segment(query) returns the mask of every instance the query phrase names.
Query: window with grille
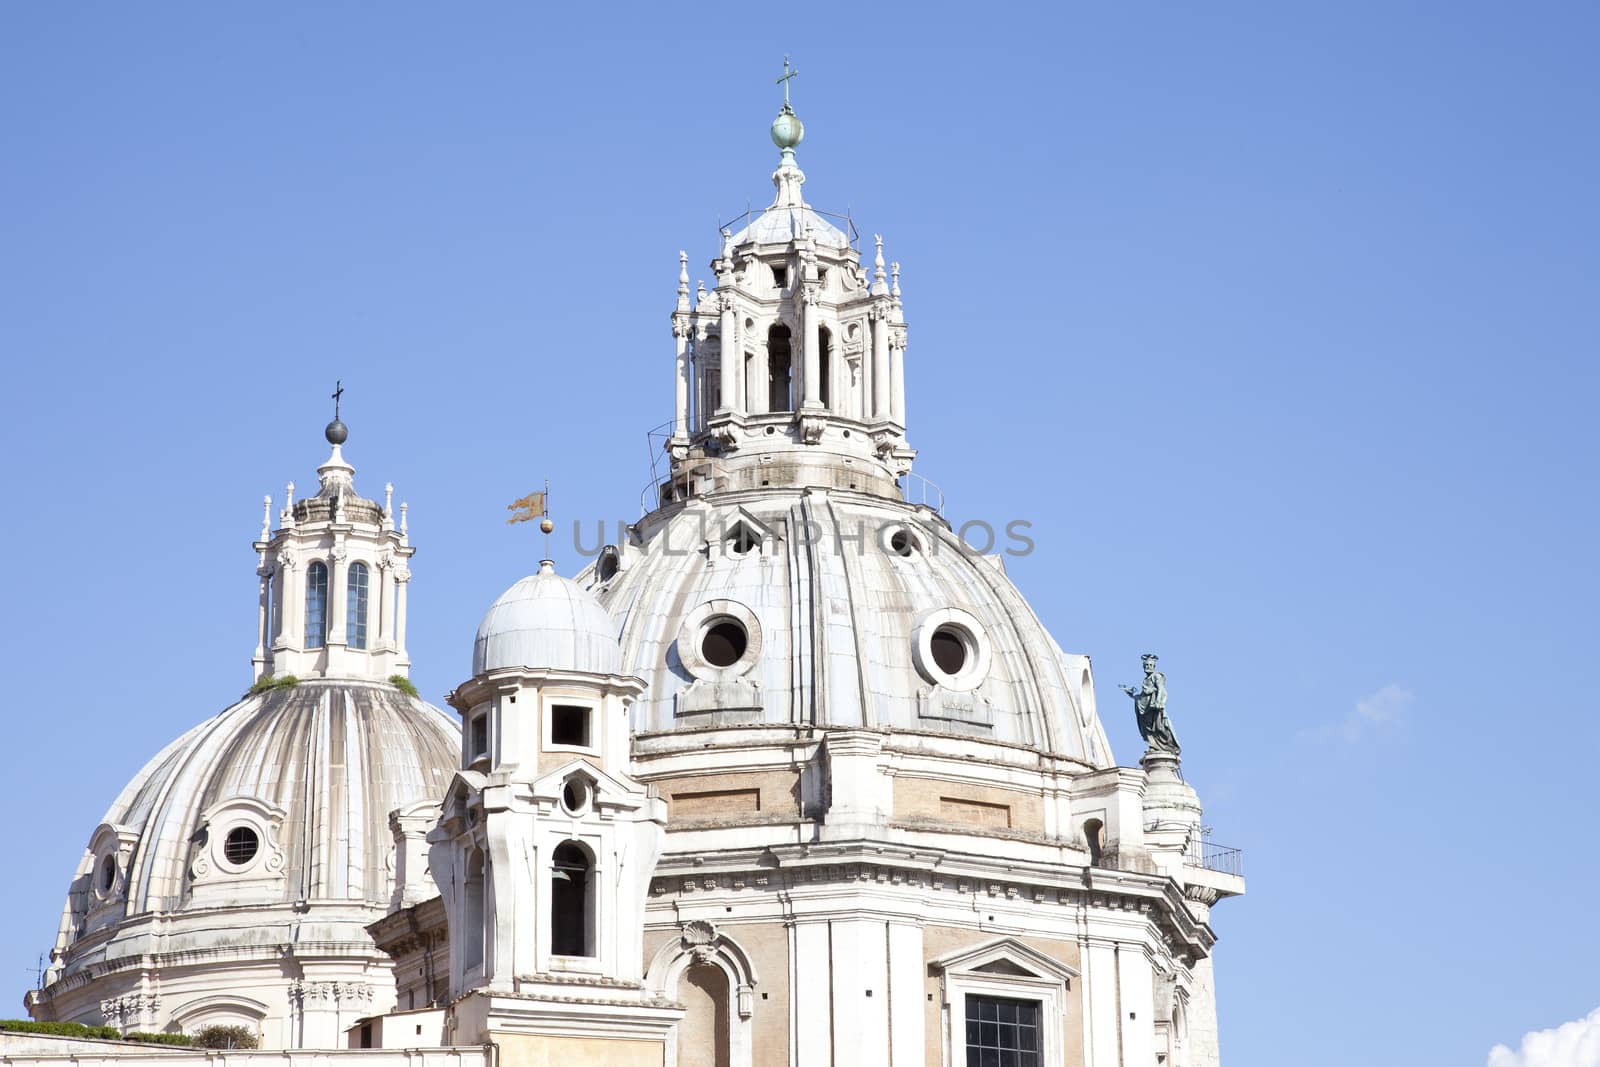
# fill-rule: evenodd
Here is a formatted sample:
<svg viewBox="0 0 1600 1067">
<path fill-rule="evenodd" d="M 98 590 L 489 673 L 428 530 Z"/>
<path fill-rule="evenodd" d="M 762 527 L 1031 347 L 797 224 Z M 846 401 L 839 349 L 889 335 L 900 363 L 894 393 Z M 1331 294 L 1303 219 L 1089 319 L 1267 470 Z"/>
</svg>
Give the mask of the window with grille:
<svg viewBox="0 0 1600 1067">
<path fill-rule="evenodd" d="M 965 997 L 966 1067 L 1041 1067 L 1040 1002 L 969 994 Z"/>
<path fill-rule="evenodd" d="M 324 647 L 327 630 L 328 569 L 322 561 L 315 561 L 308 566 L 305 608 L 305 645 L 307 649 Z"/>
<path fill-rule="evenodd" d="M 355 649 L 367 649 L 369 571 L 365 563 L 355 562 L 349 569 L 347 581 L 347 606 L 346 635 L 348 647 Z"/>
</svg>

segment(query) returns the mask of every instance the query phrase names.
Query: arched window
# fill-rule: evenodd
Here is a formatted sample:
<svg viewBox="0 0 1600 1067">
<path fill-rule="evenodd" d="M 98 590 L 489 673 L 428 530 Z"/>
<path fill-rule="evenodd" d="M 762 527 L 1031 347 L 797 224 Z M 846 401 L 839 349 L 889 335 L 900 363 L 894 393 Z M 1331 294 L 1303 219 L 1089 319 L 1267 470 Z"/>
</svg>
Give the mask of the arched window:
<svg viewBox="0 0 1600 1067">
<path fill-rule="evenodd" d="M 464 888 L 465 903 L 464 926 L 462 941 L 463 951 L 463 973 L 469 973 L 483 968 L 486 933 L 484 927 L 485 905 L 485 863 L 482 851 L 475 849 L 469 853 Z"/>
<path fill-rule="evenodd" d="M 551 883 L 551 941 L 553 954 L 568 956 L 591 956 L 595 954 L 593 944 L 594 914 L 593 901 L 594 883 L 592 863 L 586 850 L 576 842 L 566 841 L 554 850 Z"/>
<path fill-rule="evenodd" d="M 791 347 L 790 332 L 787 326 L 779 324 L 770 327 L 768 337 L 768 351 L 769 411 L 776 412 L 792 411 L 791 394 Z"/>
<path fill-rule="evenodd" d="M 832 340 L 831 331 L 826 327 L 819 327 L 819 391 L 820 401 L 824 408 L 830 407 Z"/>
<path fill-rule="evenodd" d="M 305 644 L 307 648 L 324 648 L 327 634 L 327 621 L 328 573 L 326 565 L 320 561 L 315 561 L 307 568 L 305 618 Z"/>
<path fill-rule="evenodd" d="M 1102 864 L 1104 857 L 1103 851 L 1104 847 L 1103 825 L 1099 819 L 1089 819 L 1084 824 L 1083 831 L 1090 858 L 1091 865 L 1098 866 Z"/>
<path fill-rule="evenodd" d="M 369 574 L 367 564 L 356 562 L 350 566 L 347 581 L 347 603 L 346 636 L 348 648 L 367 649 L 368 596 Z"/>
</svg>

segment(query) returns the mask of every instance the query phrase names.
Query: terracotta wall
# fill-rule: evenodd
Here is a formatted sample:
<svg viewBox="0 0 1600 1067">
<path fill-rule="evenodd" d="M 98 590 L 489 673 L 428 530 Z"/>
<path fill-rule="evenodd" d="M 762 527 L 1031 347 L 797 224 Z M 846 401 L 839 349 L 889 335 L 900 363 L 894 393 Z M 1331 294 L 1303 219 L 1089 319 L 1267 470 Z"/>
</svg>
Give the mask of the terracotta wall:
<svg viewBox="0 0 1600 1067">
<path fill-rule="evenodd" d="M 925 819 L 957 824 L 1040 833 L 1044 833 L 1043 800 L 1039 794 L 1021 790 L 896 775 L 893 788 L 894 818 L 898 820 Z"/>
<path fill-rule="evenodd" d="M 492 1032 L 491 1039 L 500 1046 L 499 1067 L 573 1067 L 580 1064 L 584 1067 L 664 1067 L 665 1046 L 661 1043 L 635 1040 L 536 1036 Z"/>
</svg>

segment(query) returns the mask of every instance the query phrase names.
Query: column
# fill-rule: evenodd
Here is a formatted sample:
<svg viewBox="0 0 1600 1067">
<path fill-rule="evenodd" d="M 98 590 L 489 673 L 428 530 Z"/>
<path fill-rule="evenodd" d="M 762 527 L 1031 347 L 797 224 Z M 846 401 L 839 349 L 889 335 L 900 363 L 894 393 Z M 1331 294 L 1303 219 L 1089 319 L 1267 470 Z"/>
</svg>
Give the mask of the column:
<svg viewBox="0 0 1600 1067">
<path fill-rule="evenodd" d="M 394 580 L 397 584 L 397 599 L 395 617 L 395 649 L 399 658 L 398 663 L 405 666 L 409 662 L 406 653 L 407 588 L 411 575 L 408 568 L 402 563 L 397 565 Z"/>
<path fill-rule="evenodd" d="M 719 411 L 733 413 L 742 411 L 742 392 L 739 372 L 740 354 L 736 334 L 736 313 L 731 295 L 725 293 L 721 297 L 720 334 L 719 340 L 720 351 L 721 394 Z"/>
<path fill-rule="evenodd" d="M 281 645 L 298 647 L 301 643 L 301 630 L 304 612 L 303 597 L 296 581 L 297 567 L 295 559 L 287 553 L 280 553 L 277 559 L 279 570 L 282 576 L 282 588 L 279 600 L 280 631 L 278 640 Z"/>
<path fill-rule="evenodd" d="M 672 437 L 675 441 L 687 438 L 689 413 L 689 376 L 688 337 L 690 326 L 686 320 L 676 318 L 672 327 L 676 343 L 675 380 L 675 404 Z"/>
<path fill-rule="evenodd" d="M 904 337 L 893 338 L 890 347 L 891 405 L 890 414 L 891 421 L 903 428 L 906 424 L 905 415 L 904 380 L 903 366 L 904 358 Z"/>
<path fill-rule="evenodd" d="M 889 1019 L 891 1011 L 887 954 L 888 931 L 886 922 L 871 920 L 837 919 L 831 922 L 831 986 L 835 1064 L 889 1064 Z"/>
<path fill-rule="evenodd" d="M 871 414 L 876 420 L 888 420 L 891 415 L 891 396 L 892 384 L 890 370 L 888 324 L 886 308 L 874 309 L 872 320 L 872 344 L 873 350 L 871 391 L 872 395 Z"/>
<path fill-rule="evenodd" d="M 922 927 L 916 923 L 891 921 L 888 926 L 889 980 L 888 1003 L 891 1039 L 889 1062 L 894 1067 L 925 1067 L 925 994 L 926 968 Z"/>
<path fill-rule="evenodd" d="M 1123 1060 L 1128 1064 L 1155 1063 L 1153 992 L 1153 976 L 1151 967 L 1142 945 L 1124 942 L 1117 945 L 1117 963 L 1119 994 L 1119 1021 L 1123 1027 L 1122 1036 Z"/>
<path fill-rule="evenodd" d="M 832 988 L 830 962 L 830 931 L 828 922 L 811 919 L 797 922 L 791 928 L 791 1010 L 790 1014 L 792 1063 L 810 1065 L 834 1064 L 833 1047 Z"/>
<path fill-rule="evenodd" d="M 256 662 L 267 662 L 267 641 L 269 637 L 267 627 L 272 611 L 272 570 L 263 559 L 255 574 L 261 579 L 261 595 L 256 613 Z"/>
<path fill-rule="evenodd" d="M 1119 1037 L 1117 956 L 1115 944 L 1095 939 L 1081 944 L 1083 1010 L 1085 1025 L 1085 1062 L 1088 1067 L 1118 1067 L 1123 1063 Z"/>
<path fill-rule="evenodd" d="M 390 649 L 394 648 L 394 610 L 393 606 L 394 590 L 393 575 L 396 563 L 393 557 L 385 557 L 380 562 L 380 590 L 378 600 L 378 610 L 379 614 L 377 640 L 373 647 Z"/>
<path fill-rule="evenodd" d="M 803 407 L 808 409 L 820 407 L 820 344 L 818 290 L 816 286 L 808 283 L 802 291 L 803 311 L 803 352 L 804 366 L 803 375 L 804 397 Z"/>
<path fill-rule="evenodd" d="M 329 555 L 329 577 L 327 635 L 327 646 L 343 646 L 346 642 L 345 618 L 347 607 L 346 581 L 347 571 L 347 551 L 342 543 L 337 543 Z"/>
</svg>

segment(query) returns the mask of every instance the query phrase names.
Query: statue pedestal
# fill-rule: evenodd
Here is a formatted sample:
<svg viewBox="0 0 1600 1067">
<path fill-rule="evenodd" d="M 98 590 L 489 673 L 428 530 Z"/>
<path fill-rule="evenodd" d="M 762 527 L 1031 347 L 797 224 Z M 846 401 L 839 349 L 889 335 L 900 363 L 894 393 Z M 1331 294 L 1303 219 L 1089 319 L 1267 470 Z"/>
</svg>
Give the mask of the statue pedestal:
<svg viewBox="0 0 1600 1067">
<path fill-rule="evenodd" d="M 1140 763 L 1146 774 L 1147 783 L 1143 805 L 1147 826 L 1152 823 L 1163 825 L 1181 824 L 1190 827 L 1199 827 L 1201 820 L 1202 810 L 1197 794 L 1184 780 L 1181 773 L 1181 761 L 1179 756 L 1165 750 L 1149 748 L 1142 757 Z"/>
</svg>

